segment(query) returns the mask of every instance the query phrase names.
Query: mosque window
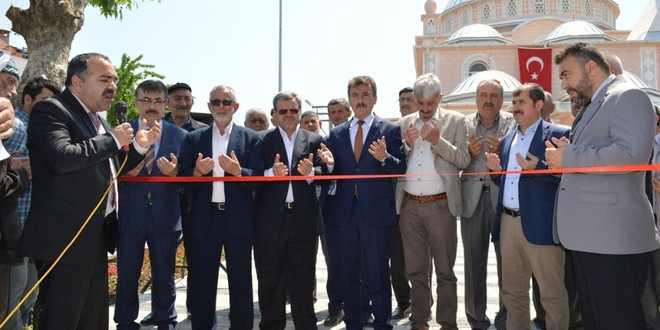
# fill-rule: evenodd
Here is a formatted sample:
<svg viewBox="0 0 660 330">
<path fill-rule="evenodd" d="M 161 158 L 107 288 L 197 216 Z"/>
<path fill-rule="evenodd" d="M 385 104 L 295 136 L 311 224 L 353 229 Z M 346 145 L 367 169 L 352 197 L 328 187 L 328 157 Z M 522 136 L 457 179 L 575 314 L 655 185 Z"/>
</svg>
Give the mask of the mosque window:
<svg viewBox="0 0 660 330">
<path fill-rule="evenodd" d="M 587 0 L 585 0 L 583 3 L 583 14 L 586 16 L 593 16 L 593 10 L 591 1 Z"/>
<path fill-rule="evenodd" d="M 517 16 L 519 13 L 518 8 L 520 7 L 517 0 L 508 0 L 507 3 L 506 7 L 507 15 L 510 16 Z"/>
<path fill-rule="evenodd" d="M 483 5 L 481 9 L 481 21 L 487 21 L 491 19 L 492 12 L 491 11 L 491 4 L 487 3 Z"/>
<path fill-rule="evenodd" d="M 560 6 L 560 12 L 563 14 L 570 14 L 571 12 L 571 1 L 569 0 L 561 0 Z"/>
<path fill-rule="evenodd" d="M 432 35 L 436 34 L 436 27 L 435 20 L 431 19 L 430 18 L 427 22 L 427 29 L 426 31 L 428 35 Z"/>
<path fill-rule="evenodd" d="M 453 32 L 454 30 L 454 18 L 451 14 L 449 17 L 447 17 L 446 23 L 447 31 L 446 31 L 448 34 Z"/>
<path fill-rule="evenodd" d="M 480 61 L 479 61 L 472 63 L 469 68 L 468 76 L 470 76 L 476 73 L 488 70 L 488 68 L 486 64 Z"/>
<path fill-rule="evenodd" d="M 545 14 L 545 0 L 531 0 L 531 5 L 530 7 L 531 13 L 536 15 Z"/>
<path fill-rule="evenodd" d="M 600 16 L 603 21 L 607 21 L 607 12 L 606 7 L 604 3 L 601 3 L 599 7 L 599 12 Z"/>
<path fill-rule="evenodd" d="M 461 17 L 461 27 L 469 25 L 472 23 L 471 13 L 471 9 L 466 9 L 462 11 L 460 15 Z"/>
</svg>

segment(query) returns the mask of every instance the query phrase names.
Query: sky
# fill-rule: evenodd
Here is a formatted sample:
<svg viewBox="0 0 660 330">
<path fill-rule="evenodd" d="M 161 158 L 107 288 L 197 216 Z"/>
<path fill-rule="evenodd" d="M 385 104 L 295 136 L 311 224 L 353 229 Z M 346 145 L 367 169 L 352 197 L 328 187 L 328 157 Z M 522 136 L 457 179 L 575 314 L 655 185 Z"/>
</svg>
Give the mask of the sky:
<svg viewBox="0 0 660 330">
<path fill-rule="evenodd" d="M 242 125 L 246 109 L 257 107 L 271 110 L 272 99 L 278 91 L 278 56 L 279 2 L 275 0 L 161 0 L 161 2 L 138 2 L 138 8 L 125 12 L 122 20 L 104 18 L 96 7 L 86 6 L 85 23 L 74 39 L 70 56 L 87 52 L 98 52 L 108 55 L 115 65 L 119 65 L 124 52 L 132 58 L 143 55 L 142 63 L 155 65 L 154 71 L 164 75 L 166 85 L 184 81 L 191 86 L 197 101 L 193 108 L 194 112 L 207 112 L 208 92 L 216 85 L 229 85 L 235 89 L 240 107 L 234 118 L 234 122 Z M 403 87 L 412 85 L 416 77 L 414 65 L 413 48 L 416 36 L 422 35 L 422 18 L 425 0 L 282 0 L 282 89 L 293 91 L 314 105 L 325 105 L 333 97 L 346 97 L 348 80 L 352 77 L 365 74 L 374 77 L 378 90 L 378 101 L 373 111 L 381 117 L 398 117 L 398 91 Z M 619 30 L 631 30 L 648 0 L 633 1 L 618 0 L 621 13 L 615 24 Z M 12 34 L 9 42 L 16 47 L 24 47 L 25 43 L 20 35 Z M 29 0 L 10 0 L 12 5 L 22 8 L 29 7 Z M 11 30 L 11 23 L 4 15 L 0 17 L 0 28 Z M 443 12 L 449 0 L 437 0 L 437 12 Z M 312 109 L 303 102 L 303 111 Z"/>
</svg>

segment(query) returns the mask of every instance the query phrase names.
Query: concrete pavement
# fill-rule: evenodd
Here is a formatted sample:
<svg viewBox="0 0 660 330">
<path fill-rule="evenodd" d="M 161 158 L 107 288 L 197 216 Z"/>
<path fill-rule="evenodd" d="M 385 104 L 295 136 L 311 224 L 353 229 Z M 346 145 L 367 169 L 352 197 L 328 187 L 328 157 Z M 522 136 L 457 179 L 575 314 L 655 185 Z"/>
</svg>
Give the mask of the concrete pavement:
<svg viewBox="0 0 660 330">
<path fill-rule="evenodd" d="M 317 300 L 315 307 L 319 329 L 329 329 L 336 330 L 345 328 L 343 323 L 335 327 L 330 328 L 323 326 L 323 321 L 327 315 L 327 307 L 328 299 L 325 289 L 327 274 L 323 253 L 319 247 L 316 270 L 317 278 Z M 464 259 L 459 224 L 458 229 L 458 250 L 456 264 L 454 269 L 458 280 L 458 317 L 457 322 L 460 329 L 471 329 L 465 316 L 464 303 Z M 487 295 L 488 299 L 487 314 L 491 321 L 495 319 L 495 314 L 498 309 L 498 293 L 496 267 L 494 249 L 491 243 L 488 261 Z M 229 329 L 229 294 L 226 274 L 221 270 L 219 276 L 217 295 L 216 315 L 219 329 Z M 185 305 L 186 295 L 186 280 L 176 279 L 177 290 L 176 309 L 179 315 L 176 330 L 186 330 L 191 329 L 190 320 L 186 320 L 186 309 Z M 260 317 L 258 304 L 256 272 L 253 267 L 252 275 L 255 323 L 254 329 L 258 329 Z M 149 313 L 151 300 L 150 291 L 140 296 L 140 309 L 138 317 L 138 321 Z M 393 324 L 395 330 L 410 329 L 410 323 L 406 318 Z M 287 329 L 295 329 L 291 317 L 289 306 L 287 305 Z M 114 306 L 110 306 L 110 329 L 115 329 L 115 325 L 112 319 L 114 311 Z M 431 329 L 440 329 L 439 325 L 433 321 L 430 321 Z M 144 326 L 140 329 L 156 329 L 156 326 Z M 531 317 L 535 315 L 532 306 Z M 397 304 L 393 299 L 393 309 Z M 492 325 L 490 329 L 496 329 Z M 439 300 L 438 296 L 433 299 Z"/>
</svg>

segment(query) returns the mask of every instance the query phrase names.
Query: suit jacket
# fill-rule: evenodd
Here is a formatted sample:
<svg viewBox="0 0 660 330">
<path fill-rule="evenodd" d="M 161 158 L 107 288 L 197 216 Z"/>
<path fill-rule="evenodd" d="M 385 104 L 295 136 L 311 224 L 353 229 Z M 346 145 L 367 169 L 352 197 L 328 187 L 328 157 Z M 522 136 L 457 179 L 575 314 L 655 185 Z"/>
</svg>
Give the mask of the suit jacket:
<svg viewBox="0 0 660 330">
<path fill-rule="evenodd" d="M 119 232 L 127 234 L 137 232 L 146 225 L 147 213 L 149 208 L 153 214 L 157 230 L 167 232 L 177 231 L 181 230 L 181 223 L 179 195 L 179 184 L 175 183 L 121 182 L 119 186 L 119 197 L 121 202 Z M 161 132 L 160 145 L 154 159 L 162 157 L 170 158 L 172 152 L 178 159 L 180 147 L 188 132 L 167 121 L 161 120 Z M 142 177 L 153 176 L 164 176 L 154 161 L 151 174 L 149 176 L 147 168 L 143 167 L 138 176 Z M 134 120 L 131 124 L 134 130 L 138 130 L 138 121 Z"/>
<path fill-rule="evenodd" d="M 446 190 L 449 208 L 452 215 L 459 216 L 461 212 L 461 189 L 458 175 L 459 171 L 467 167 L 470 163 L 470 156 L 467 147 L 467 129 L 464 115 L 454 111 L 443 109 L 439 106 L 437 111 L 440 130 L 440 138 L 432 149 L 434 156 L 434 164 L 437 173 L 441 174 L 440 179 Z M 419 113 L 415 112 L 400 119 L 399 122 L 403 141 L 405 132 L 410 125 L 415 125 L 416 120 L 419 118 Z M 404 191 L 405 178 L 398 178 L 396 195 L 397 199 L 397 213 L 400 213 L 400 209 Z M 410 155 L 412 150 L 406 145 L 404 140 L 404 151 L 408 163 L 410 160 Z"/>
<path fill-rule="evenodd" d="M 612 173 L 565 173 L 560 183 L 557 207 L 557 228 L 560 241 L 567 249 L 602 254 L 633 254 L 651 251 L 660 247 L 650 204 L 644 190 L 645 172 L 616 172 Z M 653 138 L 655 134 L 655 113 L 651 102 L 645 93 L 617 77 L 609 85 L 602 88 L 585 109 L 582 118 L 574 129 L 572 142 L 563 149 L 562 168 L 648 164 L 652 152 Z"/>
<path fill-rule="evenodd" d="M 462 201 L 462 209 L 461 216 L 467 218 L 472 217 L 479 201 L 482 192 L 482 188 L 485 175 L 461 175 Z M 482 151 L 481 155 L 471 159 L 470 165 L 462 173 L 483 172 L 489 172 L 486 163 L 486 159 Z M 505 111 L 500 111 L 498 132 L 503 131 L 507 133 L 514 129 L 516 123 L 513 118 L 513 115 Z M 478 124 L 477 112 L 466 117 L 468 138 L 471 135 L 476 135 L 476 128 Z M 490 189 L 491 204 L 495 207 L 498 195 L 495 189 Z"/>
<path fill-rule="evenodd" d="M 254 228 L 253 222 L 254 208 L 254 201 L 252 193 L 255 184 L 248 182 L 224 182 L 226 212 L 229 235 L 239 236 L 252 235 Z M 233 150 L 241 166 L 241 176 L 263 176 L 263 160 L 261 150 L 261 142 L 257 133 L 246 128 L 233 124 L 227 147 L 227 155 Z M 211 182 L 199 182 L 197 183 L 187 183 L 183 186 L 192 194 L 191 213 L 191 230 L 193 238 L 201 238 L 206 234 L 212 219 L 212 200 L 213 186 Z M 188 133 L 181 148 L 179 160 L 180 168 L 179 175 L 192 176 L 199 153 L 204 157 L 213 157 L 212 138 L 214 124 Z M 213 177 L 213 170 L 204 176 Z M 232 176 L 228 172 L 224 176 Z"/>
<path fill-rule="evenodd" d="M 91 120 L 79 101 L 78 101 L 68 89 L 54 97 L 36 104 L 31 112 L 27 144 L 30 150 L 30 162 L 33 175 L 32 202 L 22 235 L 19 248 L 19 254 L 38 260 L 52 261 L 59 255 L 88 217 L 111 182 L 111 172 L 109 160 L 114 162 L 116 170 L 120 170 L 119 158 L 129 157 L 120 175 L 136 166 L 144 158 L 131 145 L 128 154 L 118 148 L 114 139 L 109 132 L 110 128 L 103 118 L 99 118 L 107 133 L 98 136 Z M 107 196 L 101 203 L 83 232 L 60 262 L 78 265 L 89 261 L 91 256 L 96 255 L 100 244 L 104 243 L 104 215 L 107 202 Z"/>
<path fill-rule="evenodd" d="M 522 227 L 524 235 L 528 242 L 539 245 L 553 245 L 553 216 L 556 193 L 560 178 L 551 174 L 522 174 L 518 183 L 518 192 Z M 549 169 L 545 160 L 545 141 L 549 141 L 553 137 L 559 138 L 563 136 L 567 137 L 570 129 L 541 120 L 531 142 L 528 152 L 540 159 L 535 169 Z M 494 226 L 492 236 L 494 241 L 499 241 L 504 188 L 504 184 L 501 184 L 502 176 L 493 176 L 493 180 L 499 187 L 499 192 Z M 500 164 L 503 170 L 508 170 L 509 157 L 517 157 L 509 153 L 515 133 L 520 130 L 516 129 L 502 138 L 500 145 Z"/>
<path fill-rule="evenodd" d="M 327 140 L 327 147 L 333 152 L 335 162 L 332 174 L 357 175 L 371 175 L 404 174 L 406 170 L 406 163 L 402 148 L 401 133 L 399 126 L 387 120 L 374 115 L 371 126 L 366 134 L 363 151 L 357 163 L 355 159 L 350 138 L 350 126 L 352 119 L 332 129 Z M 397 223 L 395 205 L 394 186 L 392 178 L 377 178 L 373 179 L 354 179 L 338 180 L 335 201 L 335 215 L 333 222 L 337 225 L 344 225 L 348 223 L 352 211 L 354 186 L 357 185 L 359 201 L 356 205 L 360 210 L 360 214 L 367 214 L 371 215 L 360 220 L 372 226 L 393 226 Z M 384 135 L 388 152 L 384 165 L 374 158 L 368 151 L 369 145 Z"/>
<path fill-rule="evenodd" d="M 294 181 L 276 181 L 264 183 L 256 192 L 256 214 L 255 218 L 256 230 L 256 237 L 266 240 L 276 240 L 281 237 L 286 237 L 281 219 L 290 182 L 293 190 L 295 219 L 294 228 L 294 237 L 306 240 L 311 239 L 323 232 L 324 228 L 319 204 L 316 194 L 316 182 L 309 183 L 305 180 L 298 180 Z M 264 136 L 262 151 L 266 169 L 273 167 L 275 155 L 280 154 L 280 161 L 287 165 L 291 176 L 297 176 L 308 175 L 297 171 L 297 164 L 303 159 L 308 157 L 310 153 L 314 153 L 314 166 L 323 168 L 323 173 L 327 173 L 327 169 L 317 153 L 323 138 L 319 135 L 302 129 L 298 129 L 291 159 L 290 166 L 280 129 L 276 128 Z"/>
</svg>

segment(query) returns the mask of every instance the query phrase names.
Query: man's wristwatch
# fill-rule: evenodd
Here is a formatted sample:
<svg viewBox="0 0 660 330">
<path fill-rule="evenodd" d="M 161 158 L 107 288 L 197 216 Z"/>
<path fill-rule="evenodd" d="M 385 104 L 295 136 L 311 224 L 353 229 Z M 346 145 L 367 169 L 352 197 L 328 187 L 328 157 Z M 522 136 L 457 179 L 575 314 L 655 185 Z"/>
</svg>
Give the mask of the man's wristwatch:
<svg viewBox="0 0 660 330">
<path fill-rule="evenodd" d="M 384 166 L 387 158 L 387 153 L 380 161 L 381 165 Z"/>
</svg>

